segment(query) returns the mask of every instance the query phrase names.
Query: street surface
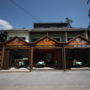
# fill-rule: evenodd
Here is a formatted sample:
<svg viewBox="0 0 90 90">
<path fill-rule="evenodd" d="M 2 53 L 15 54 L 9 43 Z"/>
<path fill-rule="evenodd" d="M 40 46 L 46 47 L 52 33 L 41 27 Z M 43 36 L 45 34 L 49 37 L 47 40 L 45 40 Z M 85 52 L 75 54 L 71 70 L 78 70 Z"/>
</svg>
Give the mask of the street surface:
<svg viewBox="0 0 90 90">
<path fill-rule="evenodd" d="M 53 70 L 55 71 L 40 71 L 24 72 L 0 72 L 0 90 L 90 90 L 90 72 L 89 70 L 85 71 L 65 71 L 67 72 L 56 70 L 58 71 Z"/>
</svg>

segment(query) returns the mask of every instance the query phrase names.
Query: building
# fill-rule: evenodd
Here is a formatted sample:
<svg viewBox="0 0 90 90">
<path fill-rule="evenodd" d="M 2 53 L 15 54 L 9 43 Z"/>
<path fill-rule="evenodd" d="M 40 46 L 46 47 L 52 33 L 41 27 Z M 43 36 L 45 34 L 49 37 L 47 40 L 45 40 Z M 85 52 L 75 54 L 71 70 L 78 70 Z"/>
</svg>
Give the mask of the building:
<svg viewBox="0 0 90 90">
<path fill-rule="evenodd" d="M 71 27 L 71 25 L 67 23 L 34 23 L 34 28 L 30 29 L 18 29 L 8 30 L 4 31 L 7 32 L 7 39 L 5 42 L 1 43 L 0 44 L 0 68 L 3 69 L 7 69 L 11 67 L 15 67 L 19 68 L 20 66 L 20 65 L 25 67 L 29 66 L 31 69 L 38 64 L 36 63 L 38 62 L 41 60 L 42 60 L 47 64 L 44 66 L 51 67 L 61 69 L 65 69 L 63 70 L 70 69 L 72 66 L 73 68 L 73 62 L 75 58 L 78 61 L 83 63 L 82 66 L 90 66 L 90 29 L 84 28 L 75 28 Z"/>
</svg>

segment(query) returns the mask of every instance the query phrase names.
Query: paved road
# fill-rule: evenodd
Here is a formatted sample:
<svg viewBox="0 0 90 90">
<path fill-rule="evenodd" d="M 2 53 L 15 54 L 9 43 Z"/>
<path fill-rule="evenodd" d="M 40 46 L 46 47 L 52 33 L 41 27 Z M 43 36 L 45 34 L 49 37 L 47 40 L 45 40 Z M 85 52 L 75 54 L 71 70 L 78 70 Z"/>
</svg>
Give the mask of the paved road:
<svg viewBox="0 0 90 90">
<path fill-rule="evenodd" d="M 8 72 L 10 73 L 6 72 L 7 73 L 3 72 L 3 74 L 1 71 L 0 76 L 0 90 L 90 90 L 90 71 L 65 71 L 67 72 L 61 71 L 34 71 L 32 72 Z"/>
</svg>

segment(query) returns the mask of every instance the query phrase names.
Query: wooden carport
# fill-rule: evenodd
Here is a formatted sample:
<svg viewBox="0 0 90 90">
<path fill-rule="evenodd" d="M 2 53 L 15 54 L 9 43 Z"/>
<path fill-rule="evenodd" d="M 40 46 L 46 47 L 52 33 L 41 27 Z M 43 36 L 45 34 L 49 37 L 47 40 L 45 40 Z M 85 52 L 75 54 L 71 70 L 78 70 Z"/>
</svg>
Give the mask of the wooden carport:
<svg viewBox="0 0 90 90">
<path fill-rule="evenodd" d="M 46 36 L 43 37 L 36 41 L 32 43 L 28 43 L 20 38 L 18 37 L 16 37 L 12 38 L 12 39 L 0 44 L 0 68 L 3 69 L 7 69 L 10 67 L 8 66 L 9 64 L 8 60 L 9 52 L 11 49 L 15 49 L 13 50 L 21 49 L 28 50 L 28 54 L 29 64 L 30 69 L 34 68 L 33 67 L 34 55 L 36 51 L 39 52 L 37 51 L 42 52 L 48 52 L 48 51 L 56 53 L 54 58 L 55 60 L 59 60 L 58 61 L 57 67 L 60 69 L 65 69 L 63 70 L 69 69 L 71 68 L 70 64 L 72 63 L 68 60 L 67 61 L 68 55 L 70 50 L 79 49 L 79 50 L 84 49 L 90 49 L 90 41 L 84 37 L 80 35 L 77 36 L 66 43 L 61 43 L 50 37 L 46 35 Z"/>
<path fill-rule="evenodd" d="M 59 69 L 63 69 L 64 67 L 63 62 L 62 58 L 63 60 L 62 56 L 63 57 L 62 51 L 63 49 L 62 50 L 63 43 L 61 43 L 50 37 L 46 35 L 46 36 L 43 37 L 36 41 L 35 41 L 33 45 L 34 45 L 33 50 L 34 52 L 37 51 L 41 52 L 39 51 L 44 52 L 50 52 L 50 51 L 55 53 L 54 55 L 57 55 L 53 58 L 58 61 L 56 62 L 58 63 L 57 66 Z M 56 51 L 56 53 L 54 52 Z M 34 57 L 33 58 L 34 60 Z"/>
<path fill-rule="evenodd" d="M 66 68 L 70 68 L 69 69 L 71 68 L 72 61 L 71 63 L 70 56 L 70 51 L 74 50 L 72 51 L 76 50 L 80 51 L 84 50 L 88 50 L 87 51 L 88 54 L 90 51 L 89 52 L 90 46 L 90 40 L 89 40 L 84 37 L 80 35 L 77 36 L 66 43 L 65 48 L 64 46 L 65 50 L 65 57 L 64 57 L 66 64 Z M 78 53 L 77 52 L 77 54 L 78 54 Z"/>
<path fill-rule="evenodd" d="M 28 50 L 28 54 L 29 64 L 30 69 L 31 67 L 31 61 L 32 57 L 31 59 L 32 54 L 32 50 L 31 43 L 27 43 L 27 42 L 18 37 L 16 37 L 12 38 L 12 39 L 0 44 L 1 47 L 0 52 L 1 53 L 0 56 L 1 57 L 0 64 L 0 68 L 3 69 L 8 69 L 9 67 L 9 61 L 8 63 L 9 56 L 9 52 L 11 49 L 14 50 L 21 49 Z"/>
</svg>

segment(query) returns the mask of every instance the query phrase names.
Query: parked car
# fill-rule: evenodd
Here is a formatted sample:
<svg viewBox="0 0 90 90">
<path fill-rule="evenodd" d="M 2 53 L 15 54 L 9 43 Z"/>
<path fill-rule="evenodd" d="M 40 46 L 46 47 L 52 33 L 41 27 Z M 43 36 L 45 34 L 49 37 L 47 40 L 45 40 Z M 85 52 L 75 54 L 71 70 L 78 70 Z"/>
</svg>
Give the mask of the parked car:
<svg viewBox="0 0 90 90">
<path fill-rule="evenodd" d="M 36 67 L 42 68 L 40 67 L 45 67 L 46 64 L 45 63 L 43 60 L 41 60 L 36 63 Z"/>
</svg>

